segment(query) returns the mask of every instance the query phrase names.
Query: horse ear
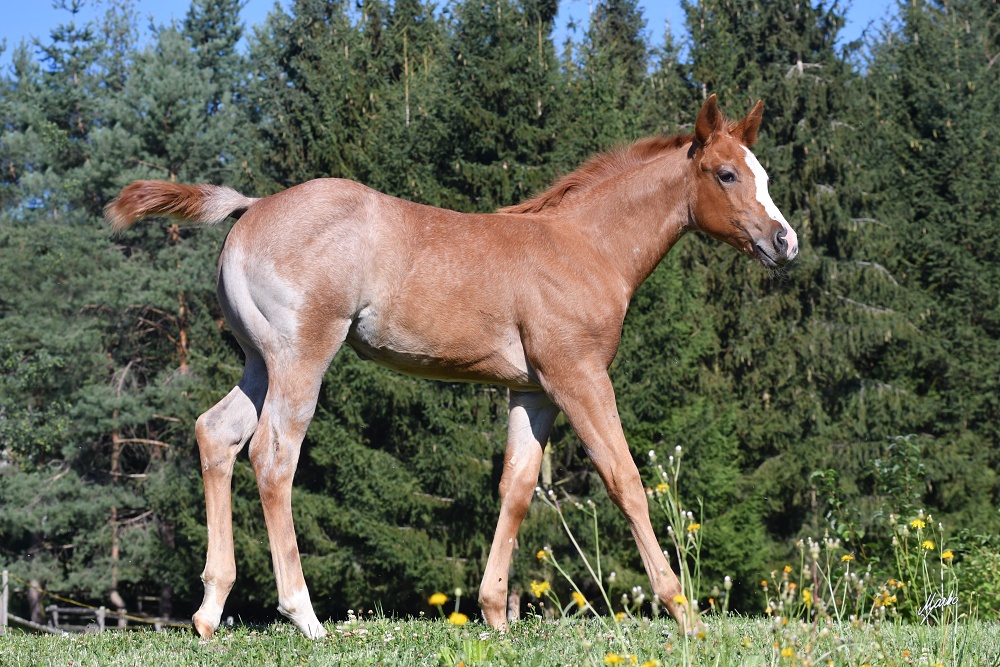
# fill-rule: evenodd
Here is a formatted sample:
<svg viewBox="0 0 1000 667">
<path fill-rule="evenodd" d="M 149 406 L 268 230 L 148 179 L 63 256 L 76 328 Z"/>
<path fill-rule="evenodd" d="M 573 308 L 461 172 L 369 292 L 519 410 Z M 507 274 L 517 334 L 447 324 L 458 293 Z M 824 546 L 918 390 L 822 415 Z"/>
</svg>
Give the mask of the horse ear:
<svg viewBox="0 0 1000 667">
<path fill-rule="evenodd" d="M 704 145 L 708 143 L 712 135 L 714 134 L 721 128 L 723 119 L 717 105 L 716 95 L 713 93 L 705 101 L 698 115 L 695 126 L 695 137 L 699 144 Z"/>
<path fill-rule="evenodd" d="M 758 130 L 762 121 L 763 109 L 763 103 L 760 99 L 746 117 L 734 126 L 731 133 L 735 138 L 739 140 L 747 147 L 752 147 L 756 141 Z"/>
</svg>

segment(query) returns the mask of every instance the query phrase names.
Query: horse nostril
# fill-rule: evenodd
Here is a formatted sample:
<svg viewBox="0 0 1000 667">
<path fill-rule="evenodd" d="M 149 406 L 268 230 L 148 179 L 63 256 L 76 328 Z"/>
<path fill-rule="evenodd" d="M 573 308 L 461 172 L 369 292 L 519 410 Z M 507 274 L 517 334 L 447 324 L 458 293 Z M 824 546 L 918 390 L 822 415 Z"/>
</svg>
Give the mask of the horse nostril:
<svg viewBox="0 0 1000 667">
<path fill-rule="evenodd" d="M 781 229 L 776 233 L 774 243 L 775 248 L 781 255 L 787 255 L 788 249 L 788 243 L 786 239 L 787 233 L 785 229 Z"/>
</svg>

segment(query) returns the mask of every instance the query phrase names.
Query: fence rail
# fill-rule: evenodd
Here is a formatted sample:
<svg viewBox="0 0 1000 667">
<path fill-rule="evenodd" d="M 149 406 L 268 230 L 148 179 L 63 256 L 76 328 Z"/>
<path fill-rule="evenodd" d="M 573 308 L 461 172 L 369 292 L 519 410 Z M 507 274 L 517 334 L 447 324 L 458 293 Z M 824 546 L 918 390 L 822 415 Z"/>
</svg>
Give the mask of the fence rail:
<svg viewBox="0 0 1000 667">
<path fill-rule="evenodd" d="M 166 627 L 190 627 L 192 622 L 167 618 L 138 616 L 128 613 L 123 609 L 119 611 L 112 611 L 103 606 L 93 606 L 50 593 L 3 570 L 0 574 L 0 635 L 3 635 L 8 627 L 15 625 L 40 632 L 63 635 L 68 633 L 103 632 L 108 629 L 106 623 L 109 618 L 118 620 L 115 629 L 122 630 L 127 629 L 129 620 L 134 625 L 153 626 L 157 632 Z M 37 590 L 42 594 L 73 606 L 48 605 L 45 609 L 50 624 L 43 625 L 10 613 L 9 609 L 11 597 L 9 584 L 12 579 Z M 68 624 L 69 618 L 75 618 L 85 622 Z M 86 622 L 92 618 L 94 622 Z"/>
</svg>

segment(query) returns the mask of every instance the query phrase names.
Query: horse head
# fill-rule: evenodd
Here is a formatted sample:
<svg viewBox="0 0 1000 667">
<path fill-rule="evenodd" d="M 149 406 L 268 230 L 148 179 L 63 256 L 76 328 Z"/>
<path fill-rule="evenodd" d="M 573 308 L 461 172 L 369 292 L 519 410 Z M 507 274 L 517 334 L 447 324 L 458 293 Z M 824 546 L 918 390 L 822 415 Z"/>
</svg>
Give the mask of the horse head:
<svg viewBox="0 0 1000 667">
<path fill-rule="evenodd" d="M 745 118 L 735 123 L 726 119 L 719 111 L 714 93 L 704 103 L 697 118 L 691 152 L 695 173 L 690 206 L 691 222 L 694 227 L 758 260 L 768 268 L 781 268 L 798 254 L 797 236 L 769 196 L 767 186 L 768 177 L 762 165 L 750 149 L 756 140 L 763 113 L 763 104 L 759 101 Z"/>
</svg>

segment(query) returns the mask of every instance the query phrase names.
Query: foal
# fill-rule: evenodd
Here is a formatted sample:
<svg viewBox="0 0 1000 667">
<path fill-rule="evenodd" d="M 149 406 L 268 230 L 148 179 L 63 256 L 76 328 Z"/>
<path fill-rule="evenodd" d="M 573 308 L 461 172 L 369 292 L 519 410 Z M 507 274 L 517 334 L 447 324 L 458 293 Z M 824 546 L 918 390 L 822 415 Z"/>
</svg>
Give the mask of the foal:
<svg viewBox="0 0 1000 667">
<path fill-rule="evenodd" d="M 236 576 L 231 513 L 231 478 L 235 458 L 247 441 L 262 501 L 278 590 L 279 610 L 312 639 L 327 634 L 313 610 L 301 567 L 291 512 L 291 487 L 302 441 L 314 412 L 324 372 L 343 343 L 379 365 L 420 377 L 499 384 L 509 389 L 509 428 L 500 488 L 501 510 L 478 599 L 488 624 L 504 630 L 509 567 L 514 539 L 532 498 L 547 438 L 558 411 L 565 413 L 615 502 L 627 517 L 653 590 L 685 631 L 690 628 L 689 609 L 673 600 L 681 588 L 653 533 L 642 482 L 623 435 L 608 369 L 616 353 L 630 297 L 685 231 L 696 228 L 775 269 L 797 255 L 797 238 L 767 193 L 767 174 L 751 152 L 763 114 L 760 102 L 738 123 L 722 117 L 713 94 L 700 109 L 693 135 L 650 138 L 596 157 L 532 199 L 494 214 L 462 214 L 397 199 L 344 179 L 316 179 L 263 199 L 247 198 L 225 187 L 140 181 L 128 185 L 104 212 L 116 232 L 149 215 L 170 216 L 202 225 L 238 217 L 219 259 L 218 296 L 228 324 L 247 356 L 240 383 L 196 422 L 206 499 L 208 543 L 203 602 L 192 620 L 201 637 L 212 637 Z"/>
</svg>

